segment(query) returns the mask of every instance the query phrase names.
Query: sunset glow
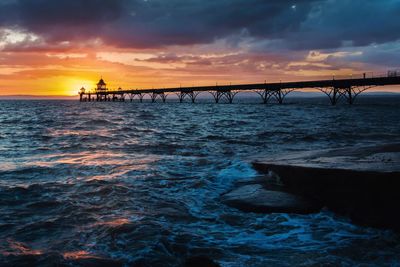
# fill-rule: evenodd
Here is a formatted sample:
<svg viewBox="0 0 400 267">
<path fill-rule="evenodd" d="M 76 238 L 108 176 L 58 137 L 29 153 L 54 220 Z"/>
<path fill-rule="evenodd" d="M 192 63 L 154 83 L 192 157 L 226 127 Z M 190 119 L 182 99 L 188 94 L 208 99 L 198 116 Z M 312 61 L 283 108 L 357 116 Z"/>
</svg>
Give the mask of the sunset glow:
<svg viewBox="0 0 400 267">
<path fill-rule="evenodd" d="M 400 266 L 400 193 L 400 0 L 24 0 L 0 0 L 0 266 L 122 266 L 203 267 L 328 266 Z"/>
<path fill-rule="evenodd" d="M 63 89 L 61 94 L 72 95 L 76 95 L 78 89 L 82 87 L 83 87 L 88 90 L 93 88 L 93 80 L 76 79 L 72 78 L 67 79 L 66 77 L 64 84 L 63 82 L 62 90 Z"/>
<path fill-rule="evenodd" d="M 365 72 L 384 72 L 397 67 L 400 44 L 397 34 L 398 30 L 397 15 L 389 3 L 382 6 L 379 2 L 320 1 L 278 2 L 232 5 L 224 0 L 211 5 L 194 1 L 184 4 L 180 2 L 169 3 L 157 1 L 93 1 L 78 4 L 62 1 L 52 4 L 48 1 L 31 2 L 25 6 L 23 1 L 3 1 L 0 5 L 0 95 L 28 94 L 33 95 L 76 95 L 80 87 L 93 88 L 99 77 L 103 76 L 111 88 L 141 88 L 239 83 L 256 83 L 266 81 L 285 81 L 332 77 L 336 75 L 348 76 Z M 342 13 L 343 20 L 337 20 L 336 11 L 358 9 L 359 16 L 355 17 L 347 13 Z M 370 10 L 374 10 L 375 23 L 367 25 L 361 18 L 368 16 Z M 350 27 L 344 33 L 341 21 L 346 21 Z M 239 7 L 249 13 L 237 16 Z M 209 12 L 210 7 L 214 13 Z"/>
</svg>

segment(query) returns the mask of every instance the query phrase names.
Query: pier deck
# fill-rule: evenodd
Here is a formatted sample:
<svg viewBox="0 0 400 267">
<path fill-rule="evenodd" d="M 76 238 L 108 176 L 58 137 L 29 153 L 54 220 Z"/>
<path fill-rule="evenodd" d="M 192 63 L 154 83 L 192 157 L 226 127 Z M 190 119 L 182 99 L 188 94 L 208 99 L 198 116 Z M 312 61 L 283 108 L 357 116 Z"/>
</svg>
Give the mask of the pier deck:
<svg viewBox="0 0 400 267">
<path fill-rule="evenodd" d="M 331 104 L 336 105 L 340 99 L 346 100 L 349 104 L 353 104 L 356 97 L 361 93 L 368 89 L 379 86 L 396 85 L 400 85 L 400 72 L 395 72 L 383 77 L 370 77 L 356 78 L 323 80 L 290 82 L 268 83 L 243 84 L 204 86 L 165 88 L 147 89 L 109 90 L 90 92 L 80 92 L 80 101 L 125 101 L 125 97 L 128 96 L 131 102 L 136 96 L 142 103 L 144 95 L 150 95 L 151 101 L 155 103 L 157 98 L 165 102 L 168 94 L 177 94 L 181 103 L 187 97 L 194 103 L 199 93 L 204 92 L 208 92 L 212 94 L 216 103 L 220 102 L 223 97 L 228 103 L 232 103 L 236 94 L 242 91 L 253 91 L 261 96 L 263 103 L 268 103 L 271 98 L 275 98 L 278 103 L 282 104 L 284 99 L 287 94 L 295 90 L 304 89 L 316 89 L 326 94 L 329 98 Z"/>
</svg>

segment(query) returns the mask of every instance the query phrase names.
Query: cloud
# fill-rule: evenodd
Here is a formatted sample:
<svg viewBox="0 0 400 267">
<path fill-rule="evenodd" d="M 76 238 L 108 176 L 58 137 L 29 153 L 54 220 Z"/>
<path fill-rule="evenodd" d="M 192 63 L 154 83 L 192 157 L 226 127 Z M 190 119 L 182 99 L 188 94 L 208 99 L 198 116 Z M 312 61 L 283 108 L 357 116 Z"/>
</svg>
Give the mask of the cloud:
<svg viewBox="0 0 400 267">
<path fill-rule="evenodd" d="M 30 44 L 39 42 L 41 40 L 40 39 L 37 35 L 30 33 L 25 32 L 17 29 L 11 29 L 5 28 L 7 29 L 0 29 L 0 49 L 5 48 L 8 46 L 12 46 L 14 47 L 23 44 L 30 43 Z"/>
<path fill-rule="evenodd" d="M 117 0 L 113 1 L 103 0 L 61 0 L 57 1 L 49 0 L 15 0 L 0 3 L 0 27 L 17 27 L 41 36 L 49 43 L 84 40 L 100 38 L 107 44 L 122 47 L 157 47 L 171 45 L 186 45 L 208 43 L 231 36 L 251 36 L 257 38 L 277 38 L 283 33 L 297 30 L 301 22 L 305 20 L 313 5 L 317 0 L 299 0 L 294 10 L 291 1 L 233 0 L 206 1 L 192 0 L 185 1 L 175 0 L 166 1 L 162 0 L 151 0 L 147 1 L 139 0 Z"/>
<path fill-rule="evenodd" d="M 308 61 L 324 61 L 328 59 L 338 58 L 342 58 L 354 56 L 360 56 L 364 53 L 361 51 L 350 52 L 348 51 L 342 51 L 329 53 L 325 53 L 318 51 L 310 51 L 306 59 Z"/>
<path fill-rule="evenodd" d="M 350 46 L 364 46 L 395 41 L 400 38 L 400 25 L 397 20 L 400 10 L 400 0 L 369 1 L 355 0 L 288 0 L 276 1 L 254 0 L 222 0 L 212 1 L 190 0 L 184 1 L 178 0 L 59 0 L 3 0 L 0 4 L 0 28 L 16 28 L 41 37 L 48 46 L 55 46 L 69 41 L 74 45 L 95 45 L 94 40 L 111 46 L 129 48 L 154 48 L 178 45 L 208 44 L 222 39 L 229 40 L 228 44 L 234 46 L 249 39 L 253 40 L 253 46 L 267 50 L 283 49 L 302 50 L 331 49 Z M 28 44 L 22 47 L 27 49 Z"/>
<path fill-rule="evenodd" d="M 52 76 L 59 77 L 63 72 L 97 78 L 99 73 L 117 76 L 115 80 L 127 80 L 129 84 L 148 85 L 176 85 L 178 80 L 184 83 L 201 82 L 205 85 L 224 82 L 249 82 L 269 80 L 290 79 L 302 76 L 332 75 L 332 73 L 355 73 L 398 66 L 400 51 L 400 25 L 398 21 L 400 0 L 351 0 L 216 0 L 212 1 L 196 0 L 6 0 L 0 0 L 0 74 L 18 83 L 21 76 L 26 79 Z"/>
<path fill-rule="evenodd" d="M 307 19 L 302 24 L 298 32 L 294 33 L 287 37 L 292 41 L 287 43 L 294 49 L 329 49 L 350 46 L 366 46 L 372 44 L 378 44 L 398 40 L 400 37 L 400 25 L 398 22 L 398 17 L 400 13 L 400 1 L 396 0 L 371 1 L 359 0 L 326 0 L 315 5 L 309 14 Z"/>
</svg>

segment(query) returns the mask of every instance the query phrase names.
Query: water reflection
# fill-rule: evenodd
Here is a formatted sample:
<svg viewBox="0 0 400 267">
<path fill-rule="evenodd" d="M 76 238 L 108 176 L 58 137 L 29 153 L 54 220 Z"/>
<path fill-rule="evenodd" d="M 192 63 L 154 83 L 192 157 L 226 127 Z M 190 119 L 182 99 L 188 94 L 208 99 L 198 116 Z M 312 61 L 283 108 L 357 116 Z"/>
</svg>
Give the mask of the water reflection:
<svg viewBox="0 0 400 267">
<path fill-rule="evenodd" d="M 39 255 L 43 254 L 42 250 L 34 249 L 31 248 L 27 245 L 21 242 L 18 242 L 12 239 L 8 239 L 7 238 L 5 247 L 2 248 L 0 252 L 2 255 L 6 256 L 15 255 L 13 256 L 24 255 Z"/>
<path fill-rule="evenodd" d="M 34 177 L 37 176 L 44 179 L 53 172 L 57 172 L 57 176 L 52 178 L 60 181 L 71 182 L 75 180 L 110 180 L 127 177 L 131 173 L 143 173 L 151 168 L 161 158 L 156 155 L 152 155 L 138 154 L 132 155 L 119 151 L 99 150 L 94 153 L 90 151 L 84 151 L 72 153 L 49 153 L 45 154 L 40 157 L 36 156 L 29 156 L 21 157 L 17 160 L 13 160 L 0 162 L 0 174 L 9 175 L 16 178 L 15 174 L 22 176 L 29 174 Z M 17 183 L 23 186 L 29 185 L 34 180 L 28 180 L 24 183 Z M 13 182 L 8 180 L 0 180 L 0 184 L 6 182 Z M 63 172 L 56 171 L 62 167 Z"/>
<path fill-rule="evenodd" d="M 0 105 L 0 228 L 0 262 L 12 266 L 15 257 L 24 260 L 23 254 L 41 258 L 41 265 L 73 265 L 80 260 L 93 263 L 90 259 L 117 259 L 128 265 L 151 266 L 179 266 L 186 257 L 204 254 L 227 266 L 320 265 L 328 260 L 334 265 L 383 264 L 389 258 L 395 263 L 400 261 L 400 253 L 398 236 L 378 230 L 356 226 L 329 213 L 299 216 L 276 214 L 269 215 L 244 213 L 221 204 L 219 196 L 241 181 L 248 181 L 256 175 L 248 161 L 273 155 L 343 146 L 400 142 L 398 112 L 400 103 L 400 99 L 393 102 L 363 105 L 361 101 L 354 107 L 342 106 L 333 107 L 317 103 L 308 104 L 303 100 L 286 105 L 231 105 L 162 103 L 79 103 L 71 101 L 49 101 L 5 102 Z"/>
<path fill-rule="evenodd" d="M 79 250 L 81 251 L 75 251 L 65 252 L 62 254 L 65 259 L 70 260 L 87 259 L 95 258 L 99 258 L 100 259 L 102 257 L 98 257 L 92 254 L 87 251 L 83 250 Z"/>
</svg>

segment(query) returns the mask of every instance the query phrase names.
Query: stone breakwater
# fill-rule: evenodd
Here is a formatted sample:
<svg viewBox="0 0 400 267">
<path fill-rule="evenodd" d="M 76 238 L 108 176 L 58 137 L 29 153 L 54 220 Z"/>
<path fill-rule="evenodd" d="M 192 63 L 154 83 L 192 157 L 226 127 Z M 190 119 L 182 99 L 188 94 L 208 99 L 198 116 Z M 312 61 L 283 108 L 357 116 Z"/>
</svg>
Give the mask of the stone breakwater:
<svg viewBox="0 0 400 267">
<path fill-rule="evenodd" d="M 249 184 L 243 185 L 223 195 L 220 199 L 226 204 L 245 211 L 268 213 L 278 212 L 287 213 L 297 213 L 301 214 L 317 212 L 324 207 L 340 215 L 349 217 L 354 223 L 374 227 L 391 229 L 398 232 L 400 228 L 400 216 L 398 204 L 400 200 L 400 173 L 398 169 L 400 165 L 399 157 L 400 147 L 399 143 L 390 145 L 325 151 L 320 151 L 312 153 L 279 157 L 273 160 L 253 163 L 253 167 L 264 176 Z"/>
</svg>

